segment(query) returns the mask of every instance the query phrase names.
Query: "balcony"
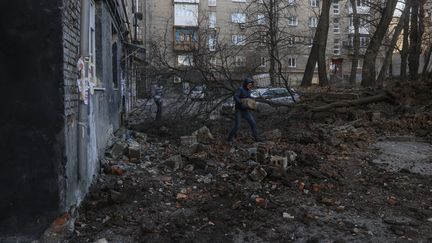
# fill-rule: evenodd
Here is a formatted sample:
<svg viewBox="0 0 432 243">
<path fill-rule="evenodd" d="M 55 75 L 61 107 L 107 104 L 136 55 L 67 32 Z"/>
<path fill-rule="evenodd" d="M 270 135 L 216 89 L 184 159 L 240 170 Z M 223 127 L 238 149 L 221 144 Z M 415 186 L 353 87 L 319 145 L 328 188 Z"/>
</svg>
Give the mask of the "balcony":
<svg viewBox="0 0 432 243">
<path fill-rule="evenodd" d="M 368 27 L 364 26 L 360 26 L 359 29 L 359 34 L 362 35 L 368 35 L 370 34 L 369 29 Z M 348 32 L 349 34 L 353 34 L 355 33 L 355 29 L 354 26 L 349 26 L 348 28 Z"/>
<path fill-rule="evenodd" d="M 174 31 L 173 35 L 174 35 L 173 47 L 174 51 L 192 51 L 198 49 L 198 35 L 197 33 L 198 29 L 189 27 L 190 28 L 179 27 L 175 27 L 173 31 Z"/>
<path fill-rule="evenodd" d="M 193 51 L 198 49 L 198 43 L 189 41 L 190 42 L 175 42 L 173 46 L 174 51 L 183 51 L 188 52 Z"/>
<path fill-rule="evenodd" d="M 370 6 L 357 6 L 357 14 L 362 15 L 369 15 L 371 10 Z M 351 6 L 349 7 L 348 8 L 348 12 L 349 14 L 353 14 L 353 10 Z"/>
</svg>

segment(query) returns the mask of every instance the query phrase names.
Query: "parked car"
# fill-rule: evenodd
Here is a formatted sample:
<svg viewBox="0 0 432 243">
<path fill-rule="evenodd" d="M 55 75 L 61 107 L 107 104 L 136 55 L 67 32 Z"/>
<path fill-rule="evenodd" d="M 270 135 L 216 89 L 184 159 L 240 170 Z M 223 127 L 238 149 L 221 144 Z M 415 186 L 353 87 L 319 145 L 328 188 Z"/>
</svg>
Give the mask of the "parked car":
<svg viewBox="0 0 432 243">
<path fill-rule="evenodd" d="M 195 86 L 190 93 L 190 98 L 193 100 L 200 100 L 204 99 L 206 95 L 205 94 L 206 86 L 204 85 L 197 85 L 199 86 Z"/>
<path fill-rule="evenodd" d="M 259 89 L 254 89 L 251 94 L 253 98 L 258 99 L 263 99 L 268 100 L 272 102 L 283 104 L 288 104 L 292 103 L 297 102 L 301 99 L 299 95 L 294 89 L 290 88 L 291 94 L 290 94 L 286 88 L 257 88 Z"/>
</svg>

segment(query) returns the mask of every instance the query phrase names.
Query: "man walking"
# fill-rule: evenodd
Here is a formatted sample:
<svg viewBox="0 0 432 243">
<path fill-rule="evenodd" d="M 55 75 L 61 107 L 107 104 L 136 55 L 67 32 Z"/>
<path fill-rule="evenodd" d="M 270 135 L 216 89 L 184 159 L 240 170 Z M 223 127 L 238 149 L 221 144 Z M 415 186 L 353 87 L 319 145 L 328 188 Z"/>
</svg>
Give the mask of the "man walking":
<svg viewBox="0 0 432 243">
<path fill-rule="evenodd" d="M 254 82 L 251 78 L 246 78 L 243 82 L 243 86 L 236 90 L 234 95 L 235 107 L 235 124 L 228 136 L 228 142 L 232 142 L 233 138 L 237 136 L 237 131 L 239 130 L 241 121 L 242 118 L 246 120 L 251 127 L 252 135 L 256 142 L 260 142 L 263 140 L 258 137 L 257 127 L 255 120 L 250 112 L 249 107 L 242 103 L 243 99 L 251 98 L 251 90 L 253 87 Z"/>
<path fill-rule="evenodd" d="M 159 85 L 153 85 L 152 90 L 153 95 L 153 99 L 155 103 L 157 108 L 155 120 L 160 121 L 162 118 L 162 106 L 163 108 L 162 99 L 162 91 L 163 87 Z"/>
</svg>

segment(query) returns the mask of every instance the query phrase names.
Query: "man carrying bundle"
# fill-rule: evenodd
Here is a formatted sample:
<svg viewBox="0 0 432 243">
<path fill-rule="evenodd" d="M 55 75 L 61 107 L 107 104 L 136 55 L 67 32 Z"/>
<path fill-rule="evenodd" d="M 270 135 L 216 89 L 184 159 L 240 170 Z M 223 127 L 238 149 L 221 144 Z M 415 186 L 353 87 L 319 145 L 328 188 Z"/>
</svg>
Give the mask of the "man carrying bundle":
<svg viewBox="0 0 432 243">
<path fill-rule="evenodd" d="M 232 142 L 233 138 L 237 136 L 237 131 L 239 130 L 241 121 L 242 118 L 246 120 L 251 127 L 252 135 L 256 142 L 262 142 L 263 140 L 258 137 L 256 122 L 251 113 L 250 110 L 256 109 L 256 105 L 255 101 L 251 98 L 251 89 L 253 88 L 254 82 L 251 78 L 246 78 L 243 82 L 243 86 L 236 90 L 234 95 L 235 109 L 235 124 L 233 128 L 229 134 L 227 138 L 228 142 Z"/>
</svg>

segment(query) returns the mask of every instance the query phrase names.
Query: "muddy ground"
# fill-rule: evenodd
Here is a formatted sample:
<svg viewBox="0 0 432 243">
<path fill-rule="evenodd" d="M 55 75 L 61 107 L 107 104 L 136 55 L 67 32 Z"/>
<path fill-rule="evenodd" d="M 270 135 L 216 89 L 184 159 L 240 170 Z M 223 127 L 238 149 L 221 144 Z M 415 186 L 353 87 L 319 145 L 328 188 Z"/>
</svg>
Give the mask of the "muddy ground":
<svg viewBox="0 0 432 243">
<path fill-rule="evenodd" d="M 267 139 L 264 144 L 253 143 L 245 123 L 234 145 L 223 142 L 233 121 L 225 117 L 212 121 L 186 120 L 181 121 L 143 122 L 136 114 L 128 127 L 119 132 L 113 143 L 132 144 L 141 148 L 141 159 L 126 154 L 116 158 L 112 148 L 107 150 L 107 156 L 102 162 L 101 174 L 80 208 L 73 233 L 65 242 L 304 242 L 432 242 L 432 183 L 431 179 L 432 151 L 432 107 L 430 82 L 392 89 L 399 95 L 391 102 L 383 102 L 346 108 L 342 107 L 314 114 L 307 113 L 307 107 L 323 105 L 361 92 L 350 90 L 303 90 L 302 109 L 286 109 L 279 113 L 262 115 L 256 114 L 259 127 Z M 205 125 L 212 135 L 206 133 L 198 138 L 198 144 L 189 146 L 181 143 L 180 136 L 188 136 Z M 268 159 L 259 159 L 265 155 L 287 157 L 286 170 L 268 164 Z"/>
</svg>

